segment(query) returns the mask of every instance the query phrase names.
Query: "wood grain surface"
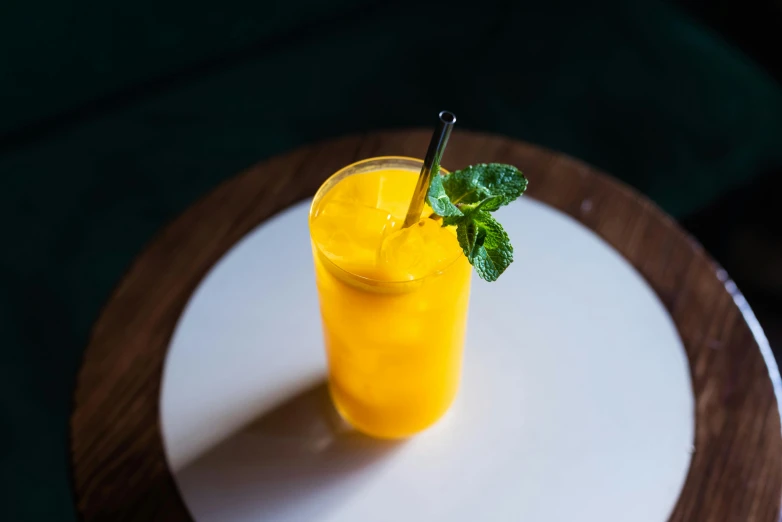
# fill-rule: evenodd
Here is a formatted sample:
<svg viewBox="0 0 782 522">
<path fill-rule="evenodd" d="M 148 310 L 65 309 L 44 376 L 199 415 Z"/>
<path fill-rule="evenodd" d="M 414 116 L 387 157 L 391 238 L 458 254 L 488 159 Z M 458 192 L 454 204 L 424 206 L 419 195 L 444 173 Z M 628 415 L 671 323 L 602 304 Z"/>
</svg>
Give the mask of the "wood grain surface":
<svg viewBox="0 0 782 522">
<path fill-rule="evenodd" d="M 159 426 L 159 400 L 162 370 L 170 336 L 190 295 L 213 264 L 247 232 L 282 209 L 315 193 L 321 182 L 338 169 L 357 160 L 382 155 L 424 157 L 429 131 L 377 132 L 323 142 L 265 161 L 225 182 L 170 224 L 141 254 L 119 284 L 95 326 L 79 373 L 70 427 L 72 470 L 77 509 L 85 521 L 191 521 L 166 465 Z M 782 434 L 775 390 L 779 388 L 779 375 L 765 339 L 747 305 L 727 275 L 671 219 L 643 197 L 609 177 L 572 158 L 503 137 L 455 131 L 442 165 L 448 170 L 479 162 L 505 162 L 521 167 L 530 180 L 529 195 L 571 215 L 605 239 L 627 258 L 653 287 L 673 318 L 686 348 L 696 400 L 695 451 L 688 477 L 670 520 L 678 522 L 709 521 L 778 522 L 782 492 Z"/>
</svg>

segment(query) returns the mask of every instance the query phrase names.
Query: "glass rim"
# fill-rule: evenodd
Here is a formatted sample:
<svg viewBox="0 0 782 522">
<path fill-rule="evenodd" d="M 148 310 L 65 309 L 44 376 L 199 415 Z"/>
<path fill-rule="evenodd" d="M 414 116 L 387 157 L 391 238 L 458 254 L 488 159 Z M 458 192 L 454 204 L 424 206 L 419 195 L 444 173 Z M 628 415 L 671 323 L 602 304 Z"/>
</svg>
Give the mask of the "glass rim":
<svg viewBox="0 0 782 522">
<path fill-rule="evenodd" d="M 386 162 L 393 164 L 393 162 L 414 164 L 420 169 L 424 162 L 422 159 L 404 156 L 378 156 L 357 161 L 341 168 L 325 180 L 320 186 L 313 197 L 308 214 L 308 225 L 311 225 L 313 214 L 319 202 L 342 178 L 383 169 L 369 169 L 365 171 L 349 172 L 363 165 Z M 383 280 L 366 277 L 347 270 L 328 258 L 320 246 L 313 240 L 310 229 L 310 239 L 322 262 L 344 274 L 348 277 L 366 285 L 374 287 L 386 287 L 397 288 L 401 286 L 415 284 L 440 275 L 452 268 L 459 258 L 465 256 L 461 250 L 440 269 L 414 279 L 396 280 Z M 449 173 L 449 171 L 441 167 L 440 171 Z"/>
</svg>

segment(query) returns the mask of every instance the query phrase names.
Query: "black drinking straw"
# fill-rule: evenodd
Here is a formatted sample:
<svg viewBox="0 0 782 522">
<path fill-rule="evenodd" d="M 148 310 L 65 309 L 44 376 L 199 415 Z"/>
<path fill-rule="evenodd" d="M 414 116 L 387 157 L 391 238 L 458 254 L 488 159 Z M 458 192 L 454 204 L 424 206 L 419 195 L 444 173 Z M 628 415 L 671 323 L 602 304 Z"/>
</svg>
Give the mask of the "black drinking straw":
<svg viewBox="0 0 782 522">
<path fill-rule="evenodd" d="M 409 227 L 419 221 L 422 212 L 432 175 L 439 175 L 439 167 L 437 173 L 431 172 L 436 161 L 438 167 L 453 127 L 456 121 L 456 116 L 452 113 L 448 111 L 443 111 L 439 113 L 439 120 L 431 139 L 418 180 L 415 190 L 412 197 L 403 228 Z"/>
</svg>

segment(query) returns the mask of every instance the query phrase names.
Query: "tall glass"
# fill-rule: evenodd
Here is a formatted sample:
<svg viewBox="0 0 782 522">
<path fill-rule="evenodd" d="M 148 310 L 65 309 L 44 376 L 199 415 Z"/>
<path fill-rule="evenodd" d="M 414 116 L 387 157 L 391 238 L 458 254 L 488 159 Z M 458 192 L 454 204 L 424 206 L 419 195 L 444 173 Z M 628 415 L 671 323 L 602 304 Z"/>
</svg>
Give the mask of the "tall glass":
<svg viewBox="0 0 782 522">
<path fill-rule="evenodd" d="M 441 417 L 452 403 L 459 385 L 472 267 L 461 252 L 453 230 L 441 227 L 427 207 L 419 223 L 402 232 L 401 227 L 422 161 L 404 157 L 381 157 L 361 161 L 343 168 L 325 182 L 315 196 L 310 212 L 310 230 L 329 372 L 329 389 L 336 408 L 344 418 L 359 430 L 373 436 L 387 438 L 406 437 L 427 428 Z"/>
</svg>

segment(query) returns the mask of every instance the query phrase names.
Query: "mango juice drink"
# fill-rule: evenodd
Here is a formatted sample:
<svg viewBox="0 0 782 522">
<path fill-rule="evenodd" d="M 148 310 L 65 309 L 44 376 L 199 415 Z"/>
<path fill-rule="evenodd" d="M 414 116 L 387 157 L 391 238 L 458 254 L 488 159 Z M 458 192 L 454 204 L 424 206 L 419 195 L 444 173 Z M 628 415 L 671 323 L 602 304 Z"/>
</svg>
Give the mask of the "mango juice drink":
<svg viewBox="0 0 782 522">
<path fill-rule="evenodd" d="M 420 222 L 408 228 L 402 226 L 422 165 L 421 160 L 387 157 L 362 161 L 344 168 L 329 179 L 316 194 L 310 213 L 310 229 L 329 371 L 329 388 L 336 407 L 342 416 L 359 430 L 376 437 L 393 438 L 409 436 L 433 424 L 449 408 L 459 385 L 472 268 L 462 252 L 452 227 L 441 227 L 441 221 L 430 218 L 432 210 L 425 206 Z"/>
</svg>

